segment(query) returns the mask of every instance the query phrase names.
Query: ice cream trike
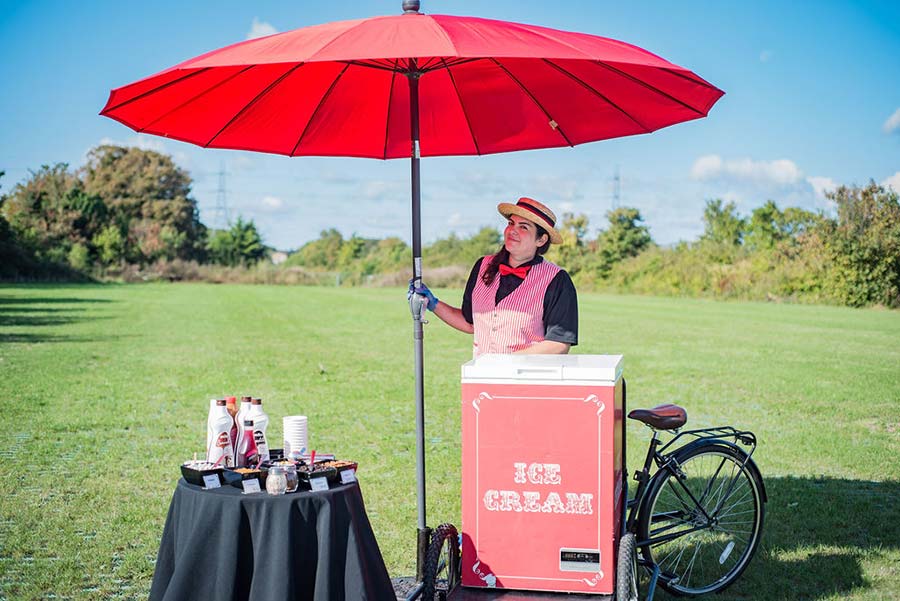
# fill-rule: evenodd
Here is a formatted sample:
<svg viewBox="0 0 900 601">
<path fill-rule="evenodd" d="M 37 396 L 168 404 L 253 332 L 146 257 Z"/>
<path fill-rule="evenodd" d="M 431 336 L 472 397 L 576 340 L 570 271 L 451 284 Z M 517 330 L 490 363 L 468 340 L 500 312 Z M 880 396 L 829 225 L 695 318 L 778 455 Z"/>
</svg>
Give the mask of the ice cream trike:
<svg viewBox="0 0 900 601">
<path fill-rule="evenodd" d="M 721 591 L 736 581 L 752 559 L 761 538 L 766 492 L 760 473 L 752 458 L 757 443 L 754 433 L 729 426 L 685 430 L 687 411 L 673 404 L 629 411 L 627 417 L 649 426 L 652 435 L 642 464 L 631 476 L 637 487 L 629 498 L 629 475 L 625 468 L 626 426 L 626 386 L 621 355 L 482 355 L 462 367 L 462 529 L 449 524 L 419 529 L 417 577 L 397 598 L 472 601 L 560 598 L 559 593 L 580 593 L 618 601 L 640 599 L 639 584 L 646 581 L 646 599 L 652 599 L 657 584 L 677 596 L 695 596 Z"/>
</svg>

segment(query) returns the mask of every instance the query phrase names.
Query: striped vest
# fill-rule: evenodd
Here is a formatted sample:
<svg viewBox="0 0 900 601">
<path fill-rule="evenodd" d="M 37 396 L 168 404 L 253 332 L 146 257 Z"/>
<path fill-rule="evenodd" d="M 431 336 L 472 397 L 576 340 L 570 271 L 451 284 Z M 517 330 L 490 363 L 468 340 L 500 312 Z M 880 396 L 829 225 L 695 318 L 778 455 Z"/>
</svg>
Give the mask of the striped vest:
<svg viewBox="0 0 900 601">
<path fill-rule="evenodd" d="M 472 295 L 473 324 L 474 328 L 473 357 L 489 353 L 510 354 L 544 340 L 543 303 L 545 293 L 550 283 L 560 270 L 558 266 L 547 261 L 532 265 L 527 276 L 515 290 L 496 304 L 495 300 L 501 277 L 498 273 L 489 287 L 484 284 L 482 277 L 493 257 L 489 255 L 483 258 Z"/>
</svg>

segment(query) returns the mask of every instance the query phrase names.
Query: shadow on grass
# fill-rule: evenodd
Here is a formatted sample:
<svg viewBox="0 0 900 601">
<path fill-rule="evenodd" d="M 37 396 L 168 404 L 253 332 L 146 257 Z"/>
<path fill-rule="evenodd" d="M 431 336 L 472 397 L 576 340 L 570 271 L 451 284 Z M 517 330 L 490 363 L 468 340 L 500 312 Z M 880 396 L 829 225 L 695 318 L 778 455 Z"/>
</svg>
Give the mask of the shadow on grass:
<svg viewBox="0 0 900 601">
<path fill-rule="evenodd" d="M 117 302 L 110 299 L 94 298 L 64 297 L 41 297 L 19 296 L 11 297 L 0 297 L 0 306 L 11 305 L 59 304 L 105 303 Z"/>
<path fill-rule="evenodd" d="M 108 299 L 96 299 L 70 296 L 64 297 L 18 297 L 0 296 L 0 328 L 51 328 L 84 321 L 95 321 L 106 317 L 86 314 L 87 304 L 115 302 Z M 0 343 L 7 342 L 13 343 L 76 342 L 84 340 L 57 333 L 47 333 L 43 331 L 21 331 L 17 332 L 0 332 Z"/>
<path fill-rule="evenodd" d="M 92 321 L 104 318 L 97 316 L 91 316 L 89 317 L 72 314 L 58 314 L 54 315 L 32 314 L 10 314 L 0 309 L 0 327 L 39 327 L 56 326 L 68 324 L 80 321 Z"/>
<path fill-rule="evenodd" d="M 716 600 L 747 599 L 811 600 L 845 596 L 852 591 L 871 589 L 875 595 L 885 594 L 866 577 L 863 563 L 867 563 L 868 573 L 883 572 L 896 562 L 900 547 L 900 482 L 878 482 L 829 478 L 764 477 L 768 495 L 763 538 L 756 555 L 743 575 L 731 588 L 716 596 Z M 660 593 L 659 598 L 673 598 Z"/>
<path fill-rule="evenodd" d="M 122 335 L 98 337 L 71 336 L 48 334 L 12 333 L 4 333 L 0 332 L 0 344 L 7 343 L 23 343 L 27 344 L 48 343 L 58 343 L 62 342 L 69 343 L 95 342 L 103 340 L 120 340 Z"/>
</svg>

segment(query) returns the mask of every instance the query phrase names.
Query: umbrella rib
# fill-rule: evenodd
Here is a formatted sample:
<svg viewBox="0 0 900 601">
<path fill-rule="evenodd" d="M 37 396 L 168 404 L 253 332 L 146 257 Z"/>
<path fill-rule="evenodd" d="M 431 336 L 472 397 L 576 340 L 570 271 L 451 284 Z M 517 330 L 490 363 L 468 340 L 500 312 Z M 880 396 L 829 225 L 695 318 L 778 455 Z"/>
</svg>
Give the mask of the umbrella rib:
<svg viewBox="0 0 900 601">
<path fill-rule="evenodd" d="M 298 63 L 279 77 L 253 98 L 250 102 L 245 105 L 214 135 L 202 146 L 209 147 L 218 136 L 264 96 L 287 77 L 300 67 L 306 63 Z"/>
<path fill-rule="evenodd" d="M 449 65 L 444 58 L 442 60 L 446 70 L 450 79 L 466 120 L 467 126 L 470 132 L 471 137 L 476 150 L 476 154 L 480 156 L 481 152 L 470 121 L 467 109 L 460 93 L 454 77 Z"/>
<path fill-rule="evenodd" d="M 614 102 L 601 92 L 580 78 L 576 75 L 572 73 L 548 59 L 542 59 L 548 64 L 581 85 L 586 89 L 598 97 L 631 120 L 646 132 L 653 131 L 642 123 L 635 117 Z"/>
<path fill-rule="evenodd" d="M 597 60 L 595 63 L 636 83 L 688 109 L 701 115 L 704 115 L 704 113 L 658 88 L 604 62 Z"/>
<path fill-rule="evenodd" d="M 516 83 L 545 115 L 550 123 L 551 123 L 551 128 L 555 129 L 565 140 L 570 147 L 574 145 L 566 135 L 558 123 L 526 87 L 504 66 L 495 58 L 489 59 L 499 67 Z M 552 124 L 557 124 L 554 128 Z"/>
<path fill-rule="evenodd" d="M 170 114 L 183 108 L 203 96 L 229 82 L 240 75 L 255 67 L 257 65 L 248 65 L 248 66 L 235 73 L 212 86 L 202 91 L 196 95 L 166 112 L 137 130 L 137 131 L 142 132 Z"/>
<path fill-rule="evenodd" d="M 395 69 L 391 78 L 391 82 L 389 90 L 387 112 L 386 119 L 383 158 L 387 161 L 387 149 L 389 134 L 391 112 L 393 89 L 397 74 Z"/>
<path fill-rule="evenodd" d="M 346 64 L 339 74 L 334 79 L 328 89 L 322 97 L 308 120 L 306 125 L 297 142 L 294 146 L 289 156 L 293 156 L 302 141 L 320 109 L 340 79 L 350 66 L 350 64 Z"/>
<path fill-rule="evenodd" d="M 165 83 L 134 97 L 120 103 L 112 107 L 104 109 L 101 114 L 105 115 L 111 112 L 119 109 L 129 104 L 168 87 L 182 82 L 187 79 L 208 71 L 211 67 L 207 67 L 187 74 L 174 80 Z"/>
<path fill-rule="evenodd" d="M 440 67 L 436 62 L 434 67 L 429 67 L 424 69 L 420 68 L 421 73 L 425 73 L 435 71 L 440 69 L 458 66 L 460 65 L 485 59 L 485 57 L 473 57 L 471 58 L 461 58 L 454 61 L 448 61 L 444 58 L 440 59 L 441 63 Z"/>
<path fill-rule="evenodd" d="M 674 76 L 684 79 L 713 91 L 718 92 L 724 96 L 724 92 L 692 72 L 688 72 L 690 75 L 675 69 L 667 68 L 662 68 L 662 70 Z"/>
<path fill-rule="evenodd" d="M 398 69 L 387 66 L 382 65 L 378 63 L 372 62 L 365 62 L 354 60 L 349 60 L 345 61 L 337 61 L 345 64 L 388 71 L 396 72 Z"/>
</svg>

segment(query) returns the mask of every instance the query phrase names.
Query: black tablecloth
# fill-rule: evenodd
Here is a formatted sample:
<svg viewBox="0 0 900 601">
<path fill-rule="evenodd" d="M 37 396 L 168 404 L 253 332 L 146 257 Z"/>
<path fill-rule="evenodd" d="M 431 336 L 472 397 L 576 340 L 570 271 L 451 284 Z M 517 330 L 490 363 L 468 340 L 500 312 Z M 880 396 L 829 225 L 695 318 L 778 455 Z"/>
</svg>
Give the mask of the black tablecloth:
<svg viewBox="0 0 900 601">
<path fill-rule="evenodd" d="M 245 495 L 233 486 L 205 490 L 180 480 L 173 496 L 163 534 L 150 594 L 151 601 L 199 600 L 237 600 L 278 601 L 282 600 L 351 601 L 395 599 L 392 586 L 367 516 L 358 484 L 341 485 L 327 491 L 271 496 L 265 493 Z"/>
</svg>

